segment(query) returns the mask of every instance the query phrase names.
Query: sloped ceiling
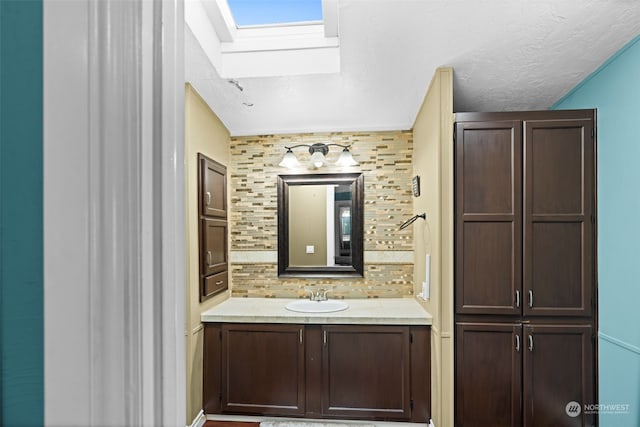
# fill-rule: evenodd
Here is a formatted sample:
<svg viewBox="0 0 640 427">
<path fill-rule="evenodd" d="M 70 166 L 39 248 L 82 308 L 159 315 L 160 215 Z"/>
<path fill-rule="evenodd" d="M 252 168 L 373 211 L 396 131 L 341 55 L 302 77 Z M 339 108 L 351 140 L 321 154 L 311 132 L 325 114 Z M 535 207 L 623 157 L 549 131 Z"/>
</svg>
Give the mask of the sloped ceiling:
<svg viewBox="0 0 640 427">
<path fill-rule="evenodd" d="M 632 39 L 640 34 L 640 1 L 626 0 L 338 0 L 341 73 L 239 79 L 242 91 L 220 78 L 199 42 L 186 25 L 186 78 L 203 97 L 234 136 L 302 132 L 411 129 L 435 68 L 450 65 L 454 70 L 454 111 L 490 111 L 547 109 Z"/>
</svg>

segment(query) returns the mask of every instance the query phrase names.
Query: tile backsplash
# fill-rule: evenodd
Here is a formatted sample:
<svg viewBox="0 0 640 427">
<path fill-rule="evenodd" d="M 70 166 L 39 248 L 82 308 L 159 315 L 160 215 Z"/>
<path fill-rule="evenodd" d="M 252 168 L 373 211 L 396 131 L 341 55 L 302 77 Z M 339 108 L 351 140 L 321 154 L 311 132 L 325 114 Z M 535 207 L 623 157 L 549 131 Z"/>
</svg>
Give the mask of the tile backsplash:
<svg viewBox="0 0 640 427">
<path fill-rule="evenodd" d="M 305 289 L 315 286 L 333 290 L 333 296 L 346 298 L 381 297 L 399 297 L 411 295 L 413 291 L 413 239 L 411 227 L 399 232 L 399 225 L 413 214 L 411 185 L 412 163 L 412 131 L 392 131 L 388 132 L 326 133 L 270 135 L 231 138 L 229 175 L 230 183 L 230 252 L 232 295 L 239 297 L 299 297 L 305 295 Z M 365 278 L 317 279 L 281 278 L 277 277 L 277 175 L 292 173 L 337 173 L 346 171 L 329 165 L 317 170 L 289 171 L 278 166 L 287 146 L 298 144 L 312 144 L 318 142 L 351 145 L 350 150 L 359 165 L 348 169 L 349 172 L 363 172 L 365 185 L 364 240 Z M 340 147 L 332 147 L 327 157 L 330 163 L 340 155 Z M 301 161 L 309 158 L 308 152 L 302 148 L 294 151 Z"/>
</svg>

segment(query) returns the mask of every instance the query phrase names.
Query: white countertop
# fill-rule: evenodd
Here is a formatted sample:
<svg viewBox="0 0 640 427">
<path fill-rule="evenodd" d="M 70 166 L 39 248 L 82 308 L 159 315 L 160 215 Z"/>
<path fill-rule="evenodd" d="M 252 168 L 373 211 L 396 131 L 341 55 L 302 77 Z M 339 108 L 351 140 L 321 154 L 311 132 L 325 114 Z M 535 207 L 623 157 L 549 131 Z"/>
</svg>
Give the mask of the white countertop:
<svg viewBox="0 0 640 427">
<path fill-rule="evenodd" d="M 304 313 L 289 311 L 284 307 L 294 299 L 268 298 L 231 298 L 202 313 L 201 322 L 252 323 L 285 323 L 308 324 L 364 324 L 407 325 L 432 325 L 432 316 L 414 298 L 384 298 L 362 299 L 348 299 L 340 300 L 349 303 L 349 308 L 342 311 L 327 313 Z"/>
</svg>

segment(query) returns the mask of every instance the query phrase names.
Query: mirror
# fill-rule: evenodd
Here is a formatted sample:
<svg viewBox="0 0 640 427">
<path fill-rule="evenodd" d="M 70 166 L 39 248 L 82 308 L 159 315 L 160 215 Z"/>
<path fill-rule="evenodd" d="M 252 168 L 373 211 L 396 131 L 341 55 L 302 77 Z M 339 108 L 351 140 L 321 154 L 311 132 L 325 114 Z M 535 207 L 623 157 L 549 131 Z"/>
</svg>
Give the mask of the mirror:
<svg viewBox="0 0 640 427">
<path fill-rule="evenodd" d="M 277 184 L 278 200 L 278 276 L 293 277 L 363 277 L 364 179 L 362 173 L 346 173 L 342 174 L 323 174 L 279 175 Z"/>
</svg>

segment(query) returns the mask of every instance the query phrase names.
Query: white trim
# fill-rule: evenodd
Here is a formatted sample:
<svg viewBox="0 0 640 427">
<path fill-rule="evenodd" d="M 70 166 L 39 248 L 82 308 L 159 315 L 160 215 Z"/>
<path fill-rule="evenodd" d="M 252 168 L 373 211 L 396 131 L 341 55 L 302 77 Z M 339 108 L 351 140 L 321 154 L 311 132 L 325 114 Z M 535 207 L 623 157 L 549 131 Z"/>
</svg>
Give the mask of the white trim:
<svg viewBox="0 0 640 427">
<path fill-rule="evenodd" d="M 340 47 L 330 46 L 329 47 L 280 49 L 262 49 L 254 51 L 222 52 L 222 69 L 218 71 L 222 78 L 239 78 L 272 77 L 312 74 L 328 74 L 340 72 Z"/>
<path fill-rule="evenodd" d="M 364 251 L 364 260 L 365 264 L 414 264 L 414 251 Z"/>
<path fill-rule="evenodd" d="M 338 37 L 339 33 L 339 25 L 338 0 L 322 0 L 322 6 L 324 22 L 324 27 L 325 37 Z"/>
<path fill-rule="evenodd" d="M 160 2 L 108 0 L 60 0 L 43 4 L 44 50 L 44 114 L 45 420 L 45 425 L 129 426 L 184 425 L 186 416 L 184 228 L 184 115 L 183 0 L 164 0 Z"/>
<path fill-rule="evenodd" d="M 185 3 L 185 8 L 190 7 L 190 3 L 202 3 L 207 16 L 213 25 L 220 41 L 223 42 L 231 42 L 235 37 L 236 29 L 234 20 L 230 9 L 226 0 L 221 0 L 198 2 L 192 0 Z"/>
<path fill-rule="evenodd" d="M 275 77 L 311 74 L 332 74 L 340 72 L 340 53 L 338 33 L 338 9 L 337 0 L 323 0 L 324 23 L 311 22 L 282 25 L 250 26 L 238 28 L 226 1 L 222 0 L 207 1 L 203 0 L 188 0 L 186 4 L 185 21 L 219 76 L 224 79 L 230 79 L 260 77 Z"/>
<path fill-rule="evenodd" d="M 192 422 L 189 427 L 203 427 L 207 420 L 207 418 L 203 411 L 201 409 Z"/>
<path fill-rule="evenodd" d="M 230 133 L 231 137 L 253 136 L 266 135 L 282 135 L 300 133 L 316 133 L 357 132 L 364 132 L 369 133 L 373 132 L 396 131 L 406 131 L 412 129 L 412 121 L 406 121 L 404 125 L 392 124 L 385 124 L 374 126 L 364 125 L 360 126 L 356 125 L 351 126 L 329 125 L 324 124 L 312 127 L 269 128 L 265 127 L 250 129 L 245 129 L 241 131 L 234 131 L 230 129 Z"/>
<path fill-rule="evenodd" d="M 636 354 L 640 356 L 640 348 L 632 344 L 614 337 L 605 333 L 601 331 L 598 334 L 599 338 L 621 348 Z"/>
<path fill-rule="evenodd" d="M 295 49 L 306 49 L 328 47 L 339 47 L 339 39 L 336 37 L 324 37 L 324 25 L 309 25 L 302 27 L 286 27 L 264 28 L 240 29 L 237 32 L 237 37 L 231 42 L 221 42 L 222 53 L 239 52 L 246 52 L 272 50 Z"/>
<path fill-rule="evenodd" d="M 87 93 L 89 76 L 86 55 L 88 48 L 88 1 L 43 1 L 43 228 L 44 248 L 44 425 L 90 425 L 91 409 L 89 396 L 91 359 L 89 352 L 89 266 L 88 163 L 88 100 Z"/>
<path fill-rule="evenodd" d="M 298 418 L 259 416 L 227 415 L 212 414 L 206 415 L 207 420 L 246 422 L 260 422 L 264 421 L 273 422 L 297 422 L 303 424 L 316 424 L 330 427 L 335 424 L 352 424 L 360 426 L 364 424 L 371 425 L 378 427 L 430 427 L 428 423 L 401 422 L 387 421 L 377 421 L 373 422 L 366 420 L 332 419 Z"/>
<path fill-rule="evenodd" d="M 156 371 L 156 378 L 162 382 L 162 415 L 161 422 L 155 425 L 182 425 L 186 418 L 186 341 L 184 333 L 186 324 L 185 311 L 186 288 L 185 243 L 186 230 L 185 221 L 185 164 L 184 141 L 185 132 L 184 99 L 184 30 L 184 0 L 163 0 L 161 20 L 157 23 L 162 34 L 155 33 L 154 38 L 158 43 L 162 41 L 162 61 L 161 65 L 162 75 L 161 91 L 162 95 L 162 114 L 160 118 L 162 142 L 161 188 L 162 214 L 162 308 L 156 307 L 156 311 L 162 324 L 162 365 Z"/>
<path fill-rule="evenodd" d="M 277 251 L 237 251 L 230 251 L 229 256 L 230 262 L 233 264 L 242 264 L 265 263 L 277 263 L 278 261 Z"/>
</svg>

